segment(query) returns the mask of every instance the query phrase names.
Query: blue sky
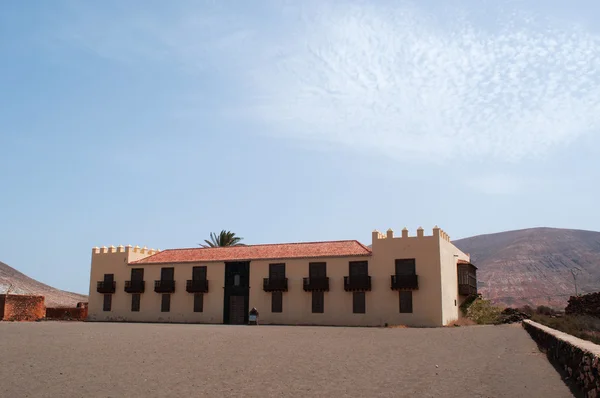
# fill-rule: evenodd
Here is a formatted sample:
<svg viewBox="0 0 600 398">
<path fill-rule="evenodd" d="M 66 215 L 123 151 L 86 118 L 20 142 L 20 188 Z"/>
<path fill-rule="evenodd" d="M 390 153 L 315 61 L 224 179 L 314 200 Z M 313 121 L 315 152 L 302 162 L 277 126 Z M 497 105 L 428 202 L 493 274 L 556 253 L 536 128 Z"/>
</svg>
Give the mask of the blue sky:
<svg viewBox="0 0 600 398">
<path fill-rule="evenodd" d="M 432 228 L 436 223 L 454 238 L 538 226 L 599 230 L 600 30 L 597 18 L 600 8 L 593 2 L 525 1 L 429 1 L 411 2 L 385 1 L 246 1 L 134 2 L 107 1 L 1 2 L 0 13 L 0 260 L 39 280 L 62 289 L 87 293 L 91 247 L 128 244 L 159 248 L 194 247 L 212 232 L 227 228 L 244 237 L 246 243 L 357 239 L 369 245 L 372 229 Z"/>
</svg>

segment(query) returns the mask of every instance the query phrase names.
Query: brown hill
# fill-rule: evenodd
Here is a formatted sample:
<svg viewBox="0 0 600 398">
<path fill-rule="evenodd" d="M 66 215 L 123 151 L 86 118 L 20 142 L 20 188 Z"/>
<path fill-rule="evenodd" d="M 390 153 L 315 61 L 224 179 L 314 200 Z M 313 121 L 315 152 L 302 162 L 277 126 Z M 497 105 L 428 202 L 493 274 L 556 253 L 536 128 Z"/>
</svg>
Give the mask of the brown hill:
<svg viewBox="0 0 600 398">
<path fill-rule="evenodd" d="M 80 294 L 63 291 L 39 282 L 27 276 L 4 263 L 0 262 L 0 294 L 5 294 L 10 287 L 10 294 L 26 294 L 41 295 L 45 296 L 45 305 L 48 307 L 75 307 L 78 302 L 88 302 L 88 297 Z"/>
<path fill-rule="evenodd" d="M 472 261 L 478 268 L 478 279 L 481 293 L 495 302 L 511 306 L 527 304 L 532 305 L 550 305 L 555 307 L 564 308 L 570 295 L 575 295 L 575 286 L 571 270 L 576 270 L 576 277 L 579 293 L 600 291 L 600 232 L 564 229 L 544 228 L 533 228 L 471 237 L 452 242 L 463 251 L 471 254 Z"/>
</svg>

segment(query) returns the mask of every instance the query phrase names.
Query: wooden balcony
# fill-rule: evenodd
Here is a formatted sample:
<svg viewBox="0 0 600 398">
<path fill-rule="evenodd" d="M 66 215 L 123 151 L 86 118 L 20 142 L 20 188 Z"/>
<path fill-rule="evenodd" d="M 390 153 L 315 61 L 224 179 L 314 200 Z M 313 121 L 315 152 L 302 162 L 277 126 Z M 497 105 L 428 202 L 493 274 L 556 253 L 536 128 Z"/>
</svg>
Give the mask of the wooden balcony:
<svg viewBox="0 0 600 398">
<path fill-rule="evenodd" d="M 110 294 L 115 293 L 116 289 L 116 282 L 114 281 L 110 282 L 102 281 L 98 281 L 97 284 L 97 292 L 99 293 Z"/>
<path fill-rule="evenodd" d="M 263 290 L 266 292 L 281 291 L 283 292 L 288 291 L 288 278 L 263 278 Z"/>
<path fill-rule="evenodd" d="M 202 280 L 187 280 L 186 283 L 186 291 L 189 293 L 208 293 L 209 290 L 208 285 L 209 287 L 208 280 L 204 279 L 200 279 Z"/>
<path fill-rule="evenodd" d="M 463 295 L 468 296 L 477 294 L 477 277 L 476 272 L 477 268 L 473 264 L 467 263 L 458 264 L 458 289 L 459 295 Z"/>
<path fill-rule="evenodd" d="M 128 293 L 144 293 L 145 289 L 145 281 L 141 280 L 131 280 L 129 281 L 125 281 L 125 284 L 124 291 Z"/>
<path fill-rule="evenodd" d="M 468 296 L 477 294 L 477 287 L 469 284 L 460 284 L 458 285 L 459 295 L 463 295 Z"/>
<path fill-rule="evenodd" d="M 415 273 L 415 275 L 391 275 L 391 290 L 418 290 L 419 286 L 418 285 L 418 277 Z"/>
<path fill-rule="evenodd" d="M 173 280 L 156 280 L 155 282 L 154 291 L 158 293 L 174 293 L 175 291 L 175 281 Z"/>
<path fill-rule="evenodd" d="M 304 277 L 303 280 L 303 287 L 304 291 L 329 291 L 329 277 Z"/>
<path fill-rule="evenodd" d="M 371 276 L 365 275 L 361 275 L 359 276 L 344 276 L 344 291 L 371 291 Z"/>
</svg>

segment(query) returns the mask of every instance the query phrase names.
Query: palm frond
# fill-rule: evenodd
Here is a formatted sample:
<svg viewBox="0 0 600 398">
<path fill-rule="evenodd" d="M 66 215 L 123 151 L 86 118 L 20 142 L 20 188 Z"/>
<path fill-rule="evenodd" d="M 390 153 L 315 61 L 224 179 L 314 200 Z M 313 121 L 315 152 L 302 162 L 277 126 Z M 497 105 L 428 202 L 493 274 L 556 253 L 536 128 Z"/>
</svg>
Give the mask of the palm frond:
<svg viewBox="0 0 600 398">
<path fill-rule="evenodd" d="M 210 240 L 204 240 L 205 244 L 200 244 L 200 246 L 204 248 L 213 247 L 242 246 L 245 244 L 240 243 L 243 238 L 235 235 L 235 233 L 227 230 L 223 230 L 219 233 L 210 232 Z"/>
</svg>

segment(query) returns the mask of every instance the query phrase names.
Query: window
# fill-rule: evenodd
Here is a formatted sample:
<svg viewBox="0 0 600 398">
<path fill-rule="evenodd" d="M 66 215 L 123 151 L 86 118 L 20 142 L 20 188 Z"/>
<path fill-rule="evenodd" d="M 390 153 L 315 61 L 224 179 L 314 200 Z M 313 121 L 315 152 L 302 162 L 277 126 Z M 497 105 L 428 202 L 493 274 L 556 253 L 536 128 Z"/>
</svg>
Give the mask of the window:
<svg viewBox="0 0 600 398">
<path fill-rule="evenodd" d="M 104 278 L 103 279 L 105 284 L 108 286 L 112 285 L 112 284 L 114 280 L 114 274 L 104 274 Z"/>
<path fill-rule="evenodd" d="M 276 291 L 272 292 L 272 303 L 271 312 L 274 313 L 281 313 L 282 311 L 282 299 L 283 295 L 281 291 Z"/>
<path fill-rule="evenodd" d="M 350 262 L 349 263 L 349 275 L 350 277 L 359 276 L 357 277 L 363 276 L 367 276 L 368 274 L 368 262 L 366 261 L 352 261 Z"/>
<path fill-rule="evenodd" d="M 174 268 L 161 268 L 161 280 L 166 281 L 173 281 L 174 279 Z"/>
<path fill-rule="evenodd" d="M 353 313 L 363 314 L 366 313 L 365 292 L 353 292 Z"/>
<path fill-rule="evenodd" d="M 280 263 L 278 264 L 270 264 L 269 267 L 269 278 L 272 279 L 279 279 L 277 280 L 285 279 L 285 263 Z"/>
<path fill-rule="evenodd" d="M 415 259 L 396 259 L 395 262 L 395 271 L 396 275 L 415 275 L 416 273 L 416 268 Z"/>
<path fill-rule="evenodd" d="M 412 298 L 412 291 L 400 291 L 399 294 L 399 301 L 400 313 L 412 313 L 413 311 Z"/>
<path fill-rule="evenodd" d="M 240 287 L 240 276 L 239 274 L 235 274 L 234 277 L 234 286 L 238 287 L 239 285 Z"/>
<path fill-rule="evenodd" d="M 142 268 L 134 268 L 136 269 L 131 269 L 131 280 L 134 281 L 143 281 L 144 271 L 144 269 Z"/>
<path fill-rule="evenodd" d="M 140 303 L 141 295 L 139 294 L 132 294 L 131 297 L 132 300 L 131 305 L 131 311 L 134 312 L 139 312 L 140 310 Z"/>
<path fill-rule="evenodd" d="M 103 311 L 111 311 L 112 297 L 112 295 L 110 294 L 105 294 L 104 296 L 103 307 Z"/>
<path fill-rule="evenodd" d="M 203 281 L 207 279 L 207 267 L 205 266 L 194 266 L 192 270 L 192 280 L 196 281 L 201 280 Z"/>
<path fill-rule="evenodd" d="M 315 262 L 313 263 L 309 263 L 309 277 L 312 278 L 325 278 L 327 274 L 326 271 L 326 263 L 324 262 Z"/>
<path fill-rule="evenodd" d="M 170 312 L 170 299 L 171 295 L 169 294 L 164 294 L 162 295 L 161 306 L 161 312 Z"/>
<path fill-rule="evenodd" d="M 195 293 L 194 296 L 194 312 L 203 312 L 203 294 L 201 293 Z"/>
<path fill-rule="evenodd" d="M 313 291 L 312 294 L 312 313 L 324 313 L 324 292 L 322 291 Z"/>
</svg>

